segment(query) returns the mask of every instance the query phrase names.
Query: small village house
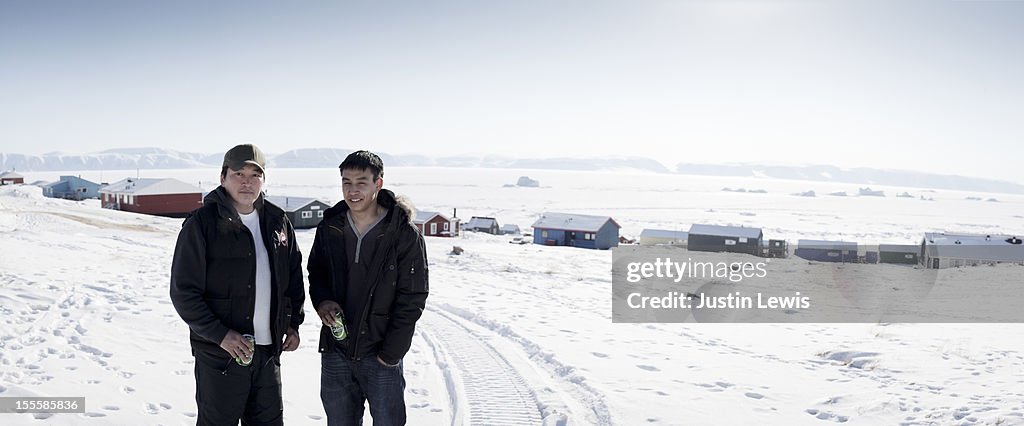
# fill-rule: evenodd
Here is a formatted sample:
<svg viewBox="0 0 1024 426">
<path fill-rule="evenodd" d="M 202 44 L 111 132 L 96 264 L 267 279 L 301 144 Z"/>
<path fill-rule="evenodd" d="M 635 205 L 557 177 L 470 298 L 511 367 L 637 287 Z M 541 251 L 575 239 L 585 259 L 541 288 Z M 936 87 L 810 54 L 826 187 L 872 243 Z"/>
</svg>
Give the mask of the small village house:
<svg viewBox="0 0 1024 426">
<path fill-rule="evenodd" d="M 42 186 L 43 195 L 50 198 L 59 198 L 73 200 L 78 200 L 99 198 L 99 190 L 102 185 L 81 178 L 77 176 L 60 176 L 60 180 L 56 182 L 50 183 Z"/>
<path fill-rule="evenodd" d="M 561 213 L 543 213 L 539 219 L 533 224 L 533 236 L 535 244 L 554 246 L 565 246 L 595 249 L 606 249 L 618 246 L 620 226 L 612 217 Z"/>
<path fill-rule="evenodd" d="M 304 229 L 313 228 L 317 226 L 323 218 L 324 212 L 330 205 L 316 199 L 312 198 L 285 196 L 268 196 L 264 198 L 284 211 L 295 229 Z"/>
</svg>

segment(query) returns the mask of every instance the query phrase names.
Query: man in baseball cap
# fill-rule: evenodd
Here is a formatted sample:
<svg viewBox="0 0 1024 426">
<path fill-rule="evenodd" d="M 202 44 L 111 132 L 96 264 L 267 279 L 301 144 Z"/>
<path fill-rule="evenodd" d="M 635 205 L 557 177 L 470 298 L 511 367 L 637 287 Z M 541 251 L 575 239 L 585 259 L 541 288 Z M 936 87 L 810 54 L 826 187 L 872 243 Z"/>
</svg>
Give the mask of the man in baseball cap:
<svg viewBox="0 0 1024 426">
<path fill-rule="evenodd" d="M 195 362 L 197 425 L 237 425 L 241 418 L 242 424 L 279 425 L 283 423 L 282 389 L 279 366 L 282 353 L 296 350 L 300 342 L 298 331 L 303 319 L 304 288 L 301 257 L 292 225 L 282 209 L 263 199 L 265 156 L 256 146 L 246 144 L 233 147 L 225 154 L 219 186 L 205 197 L 203 207 L 192 212 L 179 233 L 170 274 L 170 295 L 173 305 L 190 330 L 190 341 Z"/>
</svg>

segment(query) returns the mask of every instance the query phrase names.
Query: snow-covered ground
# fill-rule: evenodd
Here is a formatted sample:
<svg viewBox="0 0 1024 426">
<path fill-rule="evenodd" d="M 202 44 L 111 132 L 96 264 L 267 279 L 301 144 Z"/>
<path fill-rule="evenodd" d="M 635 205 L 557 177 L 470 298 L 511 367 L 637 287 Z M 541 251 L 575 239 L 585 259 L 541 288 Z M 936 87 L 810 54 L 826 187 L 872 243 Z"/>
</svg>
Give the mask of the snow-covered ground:
<svg viewBox="0 0 1024 426">
<path fill-rule="evenodd" d="M 405 365 L 410 424 L 438 425 L 567 424 L 579 425 L 692 424 L 819 424 L 823 421 L 868 424 L 1024 424 L 1024 326 L 1017 324 L 620 324 L 611 322 L 611 252 L 508 244 L 508 238 L 473 234 L 457 239 L 428 238 L 432 292 Z M 87 414 L 0 414 L 1 424 L 192 424 L 195 420 L 193 368 L 185 328 L 168 301 L 167 288 L 171 252 L 181 221 L 99 209 L 97 201 L 75 202 L 42 198 L 38 187 L 0 187 L 0 396 L 85 396 Z M 622 234 L 635 237 L 645 227 L 686 230 L 694 222 L 761 226 L 770 238 L 839 238 L 867 243 L 917 243 L 925 231 L 1024 234 L 1024 196 L 880 187 L 889 197 L 828 197 L 829 192 L 857 193 L 858 185 L 746 178 L 717 178 L 620 172 L 614 173 L 428 168 L 387 168 L 386 186 L 411 197 L 419 209 L 487 216 L 527 228 L 543 210 L 611 215 L 624 226 Z M 323 424 L 319 394 L 318 326 L 308 308 L 300 349 L 282 357 L 286 424 Z M 273 195 L 317 196 L 333 202 L 339 199 L 337 170 L 269 170 L 266 188 Z M 213 188 L 218 170 L 142 171 L 143 177 L 174 177 Z M 1024 267 L 965 269 L 980 281 L 997 276 L 1024 282 Z M 541 188 L 508 188 L 522 174 L 541 181 Z M 27 181 L 56 179 L 58 173 L 24 173 Z M 304 252 L 309 252 L 312 230 L 297 234 Z M 720 191 L 723 187 L 767 190 L 765 194 Z M 102 180 L 113 181 L 135 173 L 106 172 Z M 894 197 L 904 191 L 936 201 Z M 815 199 L 790 195 L 810 190 L 819 194 Z M 461 256 L 448 255 L 454 244 L 466 249 Z M 995 198 L 1000 202 L 972 201 L 966 197 Z"/>
</svg>

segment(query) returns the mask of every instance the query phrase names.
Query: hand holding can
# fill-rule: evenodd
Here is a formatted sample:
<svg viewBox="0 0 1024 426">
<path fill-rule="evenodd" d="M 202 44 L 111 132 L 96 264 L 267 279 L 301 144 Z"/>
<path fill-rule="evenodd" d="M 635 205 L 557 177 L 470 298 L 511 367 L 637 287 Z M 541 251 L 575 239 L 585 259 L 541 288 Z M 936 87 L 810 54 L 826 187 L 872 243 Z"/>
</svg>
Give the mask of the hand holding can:
<svg viewBox="0 0 1024 426">
<path fill-rule="evenodd" d="M 347 339 L 347 330 L 345 324 L 343 312 L 339 310 L 334 312 L 334 324 L 330 327 L 333 335 L 336 340 L 341 341 Z"/>
<path fill-rule="evenodd" d="M 254 355 L 255 347 L 255 337 L 250 334 L 245 334 L 242 336 L 246 341 L 251 353 Z M 235 358 L 236 363 L 242 366 L 249 366 L 252 362 L 253 356 L 246 357 L 244 356 L 239 356 Z"/>
</svg>

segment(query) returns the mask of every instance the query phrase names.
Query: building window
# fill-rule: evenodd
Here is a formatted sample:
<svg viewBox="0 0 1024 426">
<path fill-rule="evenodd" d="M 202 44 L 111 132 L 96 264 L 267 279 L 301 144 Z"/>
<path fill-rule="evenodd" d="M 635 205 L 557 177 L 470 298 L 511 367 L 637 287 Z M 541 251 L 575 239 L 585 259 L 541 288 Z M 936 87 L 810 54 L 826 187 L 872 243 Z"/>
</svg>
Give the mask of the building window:
<svg viewBox="0 0 1024 426">
<path fill-rule="evenodd" d="M 301 218 L 303 219 L 307 219 L 312 218 L 312 212 L 310 211 L 302 211 L 301 214 Z"/>
<path fill-rule="evenodd" d="M 450 223 L 449 222 L 445 222 L 443 227 L 444 229 L 444 231 L 449 231 L 450 227 Z"/>
<path fill-rule="evenodd" d="M 317 213 L 317 217 L 322 219 L 324 212 L 323 210 L 318 210 Z"/>
<path fill-rule="evenodd" d="M 437 234 L 437 223 L 431 223 L 430 226 L 430 234 L 432 235 Z"/>
<path fill-rule="evenodd" d="M 541 232 L 543 233 L 541 234 L 542 238 L 547 238 L 548 236 L 548 232 L 545 230 Z"/>
<path fill-rule="evenodd" d="M 584 239 L 589 241 L 590 240 L 594 240 L 595 238 L 595 234 L 591 233 L 585 233 L 584 235 Z"/>
<path fill-rule="evenodd" d="M 726 246 L 735 246 L 737 243 L 737 241 L 732 239 L 727 239 L 723 241 Z"/>
<path fill-rule="evenodd" d="M 739 240 L 740 243 L 744 243 L 744 244 L 748 243 L 748 239 L 745 237 L 740 237 Z"/>
</svg>

